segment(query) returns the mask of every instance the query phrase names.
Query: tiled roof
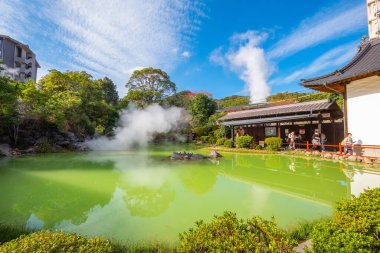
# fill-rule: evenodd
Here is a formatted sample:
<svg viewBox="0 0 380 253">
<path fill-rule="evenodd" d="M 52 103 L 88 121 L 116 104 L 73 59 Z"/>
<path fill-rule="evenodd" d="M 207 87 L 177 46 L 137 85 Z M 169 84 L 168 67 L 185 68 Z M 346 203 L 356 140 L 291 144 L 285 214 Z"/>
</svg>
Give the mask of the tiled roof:
<svg viewBox="0 0 380 253">
<path fill-rule="evenodd" d="M 321 76 L 313 78 L 301 80 L 301 85 L 306 86 L 311 86 L 324 85 L 331 84 L 336 82 L 341 81 L 357 76 L 363 75 L 374 72 L 380 70 L 380 39 L 374 39 L 359 46 L 359 51 L 351 61 L 345 66 L 331 73 Z"/>
<path fill-rule="evenodd" d="M 241 119 L 255 118 L 260 117 L 266 117 L 270 116 L 297 113 L 302 113 L 308 112 L 312 113 L 317 111 L 333 109 L 335 110 L 337 107 L 336 102 L 325 99 L 326 100 L 313 101 L 300 103 L 296 103 L 284 105 L 265 108 L 254 109 L 234 112 L 231 112 L 224 116 L 220 118 L 221 121 Z"/>
</svg>

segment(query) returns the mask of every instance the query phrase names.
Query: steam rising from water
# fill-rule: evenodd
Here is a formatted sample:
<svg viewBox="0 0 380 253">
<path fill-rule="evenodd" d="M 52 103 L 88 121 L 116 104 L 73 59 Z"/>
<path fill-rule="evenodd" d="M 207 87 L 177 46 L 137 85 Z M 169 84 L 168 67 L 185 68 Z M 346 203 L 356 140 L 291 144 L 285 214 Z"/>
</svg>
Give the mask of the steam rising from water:
<svg viewBox="0 0 380 253">
<path fill-rule="evenodd" d="M 136 145 L 145 147 L 152 138 L 154 134 L 166 133 L 177 128 L 184 121 L 183 116 L 183 110 L 177 107 L 173 107 L 166 109 L 158 105 L 151 105 L 145 109 L 141 110 L 132 107 L 122 111 L 120 117 L 119 126 L 115 131 L 115 136 L 111 138 L 103 137 L 90 141 L 86 144 L 93 150 L 126 150 Z"/>
</svg>

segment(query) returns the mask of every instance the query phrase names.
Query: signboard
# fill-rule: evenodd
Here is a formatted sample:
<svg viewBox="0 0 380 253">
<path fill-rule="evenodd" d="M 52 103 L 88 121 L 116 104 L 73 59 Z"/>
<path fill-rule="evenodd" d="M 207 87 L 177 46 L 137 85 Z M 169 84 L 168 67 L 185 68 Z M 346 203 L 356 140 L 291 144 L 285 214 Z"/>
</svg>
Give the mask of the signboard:
<svg viewBox="0 0 380 253">
<path fill-rule="evenodd" d="M 299 129 L 299 134 L 304 135 L 305 133 L 305 129 L 301 129 L 303 128 Z"/>
<path fill-rule="evenodd" d="M 276 127 L 265 127 L 265 136 L 269 137 L 276 136 L 277 136 L 277 134 Z"/>
<path fill-rule="evenodd" d="M 330 113 L 322 113 L 322 117 L 325 118 L 330 118 Z"/>
<path fill-rule="evenodd" d="M 289 134 L 289 129 L 285 129 L 285 134 Z"/>
</svg>

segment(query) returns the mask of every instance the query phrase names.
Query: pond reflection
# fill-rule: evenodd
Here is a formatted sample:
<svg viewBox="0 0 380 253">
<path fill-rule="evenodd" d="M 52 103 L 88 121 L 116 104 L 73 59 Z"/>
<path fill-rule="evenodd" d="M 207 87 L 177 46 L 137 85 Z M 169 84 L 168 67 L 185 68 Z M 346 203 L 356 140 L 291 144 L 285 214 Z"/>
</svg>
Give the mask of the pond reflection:
<svg viewBox="0 0 380 253">
<path fill-rule="evenodd" d="M 358 194 L 368 187 L 380 187 L 380 173 L 350 164 L 306 158 L 274 155 L 222 154 L 226 157 L 216 161 L 205 160 L 199 161 L 172 161 L 166 158 L 169 152 L 158 150 L 144 151 L 117 152 L 107 153 L 59 154 L 23 157 L 0 160 L 0 222 L 16 224 L 38 229 L 57 228 L 92 235 L 101 235 L 121 241 L 160 240 L 172 242 L 177 240 L 178 234 L 192 226 L 196 220 L 203 219 L 208 220 L 226 210 L 235 211 L 241 218 L 259 215 L 268 218 L 274 217 L 280 226 L 287 226 L 303 219 L 312 219 L 331 214 L 335 202 Z"/>
</svg>

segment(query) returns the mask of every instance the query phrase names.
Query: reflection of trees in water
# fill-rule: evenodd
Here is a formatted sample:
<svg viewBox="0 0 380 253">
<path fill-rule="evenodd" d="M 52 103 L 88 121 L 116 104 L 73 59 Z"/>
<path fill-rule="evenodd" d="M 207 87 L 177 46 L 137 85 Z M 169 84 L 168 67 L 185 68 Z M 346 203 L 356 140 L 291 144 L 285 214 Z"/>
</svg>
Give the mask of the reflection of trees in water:
<svg viewBox="0 0 380 253">
<path fill-rule="evenodd" d="M 206 193 L 212 189 L 215 184 L 217 180 L 216 175 L 217 177 L 217 172 L 213 165 L 209 164 L 211 165 L 207 167 L 191 167 L 182 169 L 178 172 L 179 176 L 187 190 L 196 194 L 201 195 Z"/>
<path fill-rule="evenodd" d="M 87 212 L 97 205 L 103 206 L 108 203 L 111 198 L 114 191 L 117 174 L 110 174 L 109 171 L 111 164 L 105 163 L 100 164 L 80 159 L 70 159 L 72 156 L 62 156 L 58 155 L 56 160 L 49 156 L 45 157 L 27 157 L 14 160 L 9 168 L 0 173 L 0 191 L 2 192 L 0 200 L 0 222 L 8 222 L 21 225 L 25 224 L 29 218 L 33 214 L 44 223 L 44 228 L 51 228 L 65 220 L 69 221 L 74 224 L 80 224 L 85 221 Z M 74 173 L 67 171 L 76 169 Z M 92 168 L 92 171 L 82 171 Z"/>
<path fill-rule="evenodd" d="M 158 189 L 151 189 L 147 187 L 135 187 L 127 188 L 123 187 L 127 193 L 124 198 L 126 205 L 130 212 L 132 216 L 145 217 L 152 217 L 157 216 L 164 212 L 168 207 L 171 202 L 175 199 L 175 190 L 171 189 L 168 185 L 164 185 Z"/>
</svg>

